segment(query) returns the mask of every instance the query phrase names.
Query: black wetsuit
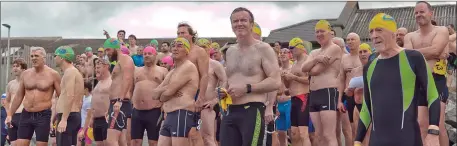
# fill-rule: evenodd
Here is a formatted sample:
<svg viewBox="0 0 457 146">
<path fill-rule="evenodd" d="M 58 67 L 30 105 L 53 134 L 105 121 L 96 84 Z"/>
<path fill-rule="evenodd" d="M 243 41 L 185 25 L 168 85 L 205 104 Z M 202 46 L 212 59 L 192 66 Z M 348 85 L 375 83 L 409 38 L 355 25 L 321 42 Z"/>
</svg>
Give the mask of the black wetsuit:
<svg viewBox="0 0 457 146">
<path fill-rule="evenodd" d="M 431 71 L 427 66 L 426 62 L 423 56 L 420 52 L 413 50 L 402 50 L 399 54 L 387 59 L 375 59 L 364 66 L 363 76 L 364 78 L 364 95 L 363 106 L 360 115 L 360 120 L 356 137 L 356 141 L 363 141 L 369 125 L 372 124 L 372 128 L 370 140 L 370 146 L 418 146 L 422 144 L 419 125 L 417 119 L 417 110 L 418 104 L 417 102 L 419 98 L 427 98 L 429 109 L 429 117 L 430 125 L 434 125 L 438 126 L 439 122 L 440 108 L 440 104 L 438 98 L 438 94 Z M 428 96 L 418 96 L 417 92 L 422 92 L 422 95 Z M 427 89 L 425 90 L 415 90 L 419 88 Z"/>
</svg>

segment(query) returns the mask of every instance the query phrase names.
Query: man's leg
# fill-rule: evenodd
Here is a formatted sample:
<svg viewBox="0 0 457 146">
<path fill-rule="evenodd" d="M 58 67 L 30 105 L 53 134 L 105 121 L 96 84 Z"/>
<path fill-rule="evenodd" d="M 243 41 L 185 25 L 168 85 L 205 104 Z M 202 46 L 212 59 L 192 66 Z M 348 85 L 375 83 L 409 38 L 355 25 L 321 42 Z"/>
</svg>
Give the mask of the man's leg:
<svg viewBox="0 0 457 146">
<path fill-rule="evenodd" d="M 446 103 L 440 102 L 441 106 L 440 112 L 440 116 L 439 131 L 440 131 L 439 140 L 440 146 L 449 146 L 449 139 L 446 128 L 445 127 L 445 115 Z"/>
<path fill-rule="evenodd" d="M 319 113 L 320 112 L 310 112 L 310 115 L 312 120 L 313 126 L 315 130 L 314 134 L 315 140 L 318 146 L 323 145 L 328 145 L 325 142 L 325 141 L 322 136 L 323 131 L 321 121 L 321 117 Z"/>
<path fill-rule="evenodd" d="M 206 108 L 201 111 L 201 117 L 202 123 L 200 129 L 201 136 L 203 137 L 204 146 L 216 146 L 214 136 L 215 138 L 215 131 L 214 127 L 215 121 L 215 116 L 216 118 L 215 111 L 212 109 Z"/>
<path fill-rule="evenodd" d="M 52 113 L 50 109 L 47 110 L 45 110 L 35 114 L 40 115 L 35 117 L 34 121 L 35 121 L 34 125 L 36 138 L 36 146 L 48 146 L 49 137 L 50 129 L 51 129 L 50 124 L 50 118 Z M 68 125 L 67 126 L 68 128 Z M 70 141 L 71 143 L 71 140 Z"/>
<path fill-rule="evenodd" d="M 341 117 L 340 120 L 341 118 L 342 129 L 344 137 L 345 142 L 345 146 L 352 146 L 353 144 L 352 129 L 351 124 L 349 120 L 348 112 L 346 110 L 346 113 L 341 113 Z"/>
<path fill-rule="evenodd" d="M 157 146 L 158 142 L 160 129 L 162 124 L 162 118 L 163 114 L 160 108 L 156 108 L 158 109 L 153 109 L 148 112 L 148 115 L 150 116 L 147 116 L 150 121 L 149 120 L 147 125 L 146 123 L 147 137 L 148 135 L 148 142 L 149 146 Z"/>
<path fill-rule="evenodd" d="M 322 125 L 322 129 L 323 133 L 322 134 L 324 141 L 326 141 L 328 142 L 328 146 L 336 146 L 338 145 L 335 137 L 337 135 L 333 132 L 335 132 L 336 126 L 335 121 L 336 123 L 337 114 L 336 116 L 336 111 L 332 111 L 328 110 L 329 111 L 322 111 L 319 113 L 320 115 Z"/>
<path fill-rule="evenodd" d="M 131 140 L 132 142 L 131 133 L 131 125 L 130 127 L 131 123 L 131 118 L 127 118 L 127 129 L 126 138 L 126 142 L 127 146 L 131 146 Z"/>
<path fill-rule="evenodd" d="M 342 131 L 341 126 L 341 119 L 340 121 L 341 117 L 341 112 L 337 112 L 337 116 L 336 127 L 335 132 L 338 146 L 342 146 L 341 143 L 342 145 L 341 140 L 341 135 Z"/>
<path fill-rule="evenodd" d="M 161 135 L 160 134 L 158 142 L 158 146 L 172 146 L 172 138 L 170 137 L 168 137 Z M 187 142 L 187 139 L 186 140 Z"/>
<path fill-rule="evenodd" d="M 144 134 L 145 126 L 141 120 L 142 119 L 141 116 L 147 116 L 149 115 L 145 115 L 146 111 L 144 110 L 139 110 L 133 109 L 131 121 L 128 127 L 130 127 L 131 131 L 131 137 L 132 141 L 131 142 L 132 146 L 142 146 L 142 143 Z M 151 117 L 143 117 L 146 118 L 153 118 Z M 150 133 L 148 130 L 148 134 Z M 146 124 L 145 122 L 144 124 Z"/>
<path fill-rule="evenodd" d="M 200 126 L 201 121 L 200 117 L 200 113 L 195 113 L 195 119 L 193 119 L 195 124 L 194 126 L 190 129 L 188 141 L 189 139 L 192 146 L 198 146 L 203 145 L 203 140 L 202 136 L 198 130 L 200 129 L 201 125 Z"/>
</svg>

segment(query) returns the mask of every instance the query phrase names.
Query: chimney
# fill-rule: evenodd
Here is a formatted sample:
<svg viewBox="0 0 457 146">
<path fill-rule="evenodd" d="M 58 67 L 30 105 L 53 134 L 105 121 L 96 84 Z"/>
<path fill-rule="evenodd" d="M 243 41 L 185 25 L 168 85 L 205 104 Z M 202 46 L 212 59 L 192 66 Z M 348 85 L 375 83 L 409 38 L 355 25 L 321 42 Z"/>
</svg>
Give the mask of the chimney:
<svg viewBox="0 0 457 146">
<path fill-rule="evenodd" d="M 345 6 L 341 12 L 337 20 L 333 26 L 334 31 L 335 29 L 336 37 L 342 37 L 343 39 L 343 32 L 348 23 L 349 19 L 359 8 L 358 2 L 356 1 L 347 1 Z"/>
</svg>

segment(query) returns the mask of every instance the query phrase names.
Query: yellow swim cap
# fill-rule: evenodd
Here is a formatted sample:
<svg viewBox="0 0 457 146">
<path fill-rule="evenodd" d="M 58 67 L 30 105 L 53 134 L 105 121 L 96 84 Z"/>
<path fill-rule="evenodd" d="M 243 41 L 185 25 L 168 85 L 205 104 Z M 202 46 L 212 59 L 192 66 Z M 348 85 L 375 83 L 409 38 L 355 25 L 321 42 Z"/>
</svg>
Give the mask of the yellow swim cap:
<svg viewBox="0 0 457 146">
<path fill-rule="evenodd" d="M 100 47 L 99 49 L 98 47 L 98 51 L 104 51 L 104 48 Z"/>
<path fill-rule="evenodd" d="M 188 54 L 190 51 L 190 44 L 188 40 L 184 38 L 176 38 L 173 42 L 173 44 L 175 44 L 179 42 L 180 43 L 185 46 L 184 47 L 186 50 Z"/>
<path fill-rule="evenodd" d="M 260 34 L 262 34 L 260 26 L 255 22 L 254 23 L 253 32 L 260 36 L 263 36 Z"/>
<path fill-rule="evenodd" d="M 326 20 L 319 20 L 316 24 L 315 26 L 315 30 L 321 29 L 323 30 L 330 31 L 332 30 L 331 27 L 330 23 Z"/>
<path fill-rule="evenodd" d="M 365 50 L 371 54 L 372 54 L 371 48 L 369 44 L 365 43 L 361 43 L 363 44 L 359 45 L 359 50 Z"/>
<path fill-rule="evenodd" d="M 208 48 L 206 49 L 210 48 L 210 41 L 207 39 L 201 38 L 203 39 L 199 39 L 197 42 L 197 44 L 198 46 Z"/>
<path fill-rule="evenodd" d="M 301 38 L 296 37 L 292 39 L 289 41 L 289 47 L 290 49 L 294 48 L 305 49 L 304 43 L 303 40 L 299 39 Z"/>
<path fill-rule="evenodd" d="M 395 19 L 391 16 L 384 13 L 379 13 L 373 17 L 369 24 L 369 30 L 371 30 L 377 28 L 382 28 L 390 31 L 395 33 L 397 30 L 397 25 Z"/>
<path fill-rule="evenodd" d="M 220 45 L 216 42 L 213 42 L 211 45 L 212 48 L 215 49 L 220 49 Z"/>
</svg>

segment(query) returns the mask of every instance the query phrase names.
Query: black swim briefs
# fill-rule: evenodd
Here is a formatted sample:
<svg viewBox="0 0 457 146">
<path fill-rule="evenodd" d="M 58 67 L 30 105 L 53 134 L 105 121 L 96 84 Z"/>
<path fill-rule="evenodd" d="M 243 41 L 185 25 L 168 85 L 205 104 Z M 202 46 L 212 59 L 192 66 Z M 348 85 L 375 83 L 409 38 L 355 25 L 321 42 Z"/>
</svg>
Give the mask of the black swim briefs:
<svg viewBox="0 0 457 146">
<path fill-rule="evenodd" d="M 103 141 L 107 139 L 107 134 L 108 124 L 105 117 L 95 117 L 93 123 L 93 130 L 94 140 L 98 142 L 99 142 Z"/>
<path fill-rule="evenodd" d="M 161 108 L 153 108 L 155 109 L 145 110 L 141 110 L 133 109 L 132 115 L 131 126 L 131 138 L 134 139 L 143 139 L 145 129 L 147 132 L 148 140 L 151 140 L 158 141 L 160 128 L 163 118 L 163 114 L 161 110 Z"/>
<path fill-rule="evenodd" d="M 70 112 L 67 120 L 67 124 L 65 132 L 61 133 L 57 131 L 56 134 L 56 142 L 58 146 L 67 146 L 76 145 L 77 143 L 77 136 L 78 132 L 81 127 L 81 114 L 78 112 Z M 58 113 L 56 119 L 57 117 L 57 123 L 59 124 L 62 118 L 62 113 Z"/>
<path fill-rule="evenodd" d="M 160 135 L 168 137 L 188 137 L 190 130 L 194 124 L 195 120 L 194 119 L 194 112 L 193 112 L 186 110 L 182 109 L 167 113 L 167 116 L 160 131 Z"/>
<path fill-rule="evenodd" d="M 117 100 L 110 100 L 110 106 L 108 112 L 109 115 L 108 122 L 109 129 L 115 129 L 121 131 L 124 129 L 127 129 L 127 119 L 130 118 L 131 118 L 132 108 L 133 110 L 130 100 L 126 100 L 122 101 L 122 104 L 120 108 L 120 112 L 116 114 L 113 110 L 113 107 Z"/>
<path fill-rule="evenodd" d="M 336 111 L 337 109 L 338 92 L 337 88 L 323 88 L 325 89 L 314 90 L 316 91 L 311 91 L 309 95 L 310 108 L 310 112 L 318 112 L 326 110 L 331 110 Z"/>
<path fill-rule="evenodd" d="M 18 131 L 18 139 L 24 139 L 31 140 L 32 137 L 35 131 L 36 135 L 36 141 L 43 142 L 48 142 L 49 138 L 50 126 L 50 121 L 51 115 L 52 113 L 50 109 L 48 109 L 38 112 L 29 112 L 24 109 L 23 110 L 20 116 L 21 117 L 20 119 Z"/>
</svg>

